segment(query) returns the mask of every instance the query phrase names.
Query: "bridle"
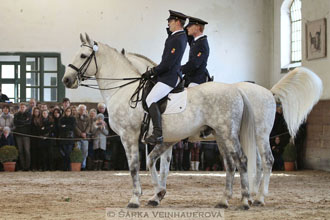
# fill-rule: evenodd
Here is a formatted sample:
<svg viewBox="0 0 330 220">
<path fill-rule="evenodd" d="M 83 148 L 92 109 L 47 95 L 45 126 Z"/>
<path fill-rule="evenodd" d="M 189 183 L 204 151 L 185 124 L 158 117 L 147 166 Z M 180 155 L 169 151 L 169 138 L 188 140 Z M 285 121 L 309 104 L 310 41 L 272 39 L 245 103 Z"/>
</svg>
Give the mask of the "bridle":
<svg viewBox="0 0 330 220">
<path fill-rule="evenodd" d="M 78 85 L 86 87 L 93 89 L 102 90 L 107 90 L 118 89 L 126 86 L 135 82 L 139 81 L 139 84 L 137 88 L 131 97 L 130 101 L 130 105 L 132 108 L 136 108 L 138 102 L 142 101 L 142 97 L 140 96 L 140 92 L 144 87 L 147 81 L 147 79 L 141 77 L 125 78 L 99 78 L 95 77 L 98 71 L 98 67 L 95 53 L 97 52 L 99 48 L 97 42 L 94 41 L 94 43 L 93 47 L 90 46 L 82 43 L 81 47 L 84 46 L 92 49 L 93 51 L 92 52 L 87 58 L 80 68 L 77 67 L 72 64 L 70 64 L 67 66 L 77 71 Z M 98 85 L 84 84 L 80 83 L 85 80 L 129 80 L 130 82 L 117 86 L 108 88 L 99 88 Z M 96 71 L 93 77 L 87 76 L 85 76 L 85 74 L 93 58 L 96 66 Z"/>
<path fill-rule="evenodd" d="M 86 72 L 90 64 L 94 57 L 94 61 L 96 66 L 96 71 L 94 75 L 98 72 L 98 67 L 96 58 L 95 53 L 96 52 L 98 51 L 98 46 L 97 42 L 94 41 L 94 43 L 93 47 L 89 46 L 90 45 L 82 44 L 81 47 L 83 47 L 84 46 L 92 49 L 93 50 L 91 54 L 89 55 L 85 61 L 81 66 L 82 67 L 78 68 L 72 64 L 69 64 L 68 67 L 70 67 L 76 71 L 77 71 L 78 83 L 79 85 L 80 83 L 80 82 L 93 77 L 89 77 L 84 75 Z"/>
</svg>

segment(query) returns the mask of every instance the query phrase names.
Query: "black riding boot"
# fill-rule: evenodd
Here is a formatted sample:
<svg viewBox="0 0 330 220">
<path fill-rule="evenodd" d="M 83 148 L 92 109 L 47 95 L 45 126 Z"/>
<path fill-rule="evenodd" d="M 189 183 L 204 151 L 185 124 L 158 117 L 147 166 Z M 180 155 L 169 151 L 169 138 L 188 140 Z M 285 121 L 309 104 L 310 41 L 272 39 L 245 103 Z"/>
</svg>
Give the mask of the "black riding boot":
<svg viewBox="0 0 330 220">
<path fill-rule="evenodd" d="M 152 103 L 150 107 L 149 108 L 149 113 L 152 120 L 153 126 L 153 134 L 146 138 L 145 141 L 146 142 L 152 145 L 160 144 L 163 142 L 162 129 L 162 120 L 160 111 L 157 103 Z"/>
</svg>

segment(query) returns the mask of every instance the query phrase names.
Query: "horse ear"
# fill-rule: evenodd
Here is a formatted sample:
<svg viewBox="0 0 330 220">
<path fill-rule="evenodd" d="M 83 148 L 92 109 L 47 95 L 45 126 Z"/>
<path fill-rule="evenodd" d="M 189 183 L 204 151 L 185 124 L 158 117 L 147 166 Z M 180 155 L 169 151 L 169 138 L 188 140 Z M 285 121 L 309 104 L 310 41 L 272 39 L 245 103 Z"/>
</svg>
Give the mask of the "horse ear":
<svg viewBox="0 0 330 220">
<path fill-rule="evenodd" d="M 80 33 L 80 37 L 81 43 L 86 43 L 86 40 L 84 38 L 82 33 Z"/>
<path fill-rule="evenodd" d="M 93 40 L 89 37 L 87 33 L 85 33 L 86 37 L 86 43 L 87 43 L 91 46 L 95 45 L 94 44 Z"/>
<path fill-rule="evenodd" d="M 125 50 L 124 47 L 121 51 L 122 55 L 125 55 Z"/>
</svg>

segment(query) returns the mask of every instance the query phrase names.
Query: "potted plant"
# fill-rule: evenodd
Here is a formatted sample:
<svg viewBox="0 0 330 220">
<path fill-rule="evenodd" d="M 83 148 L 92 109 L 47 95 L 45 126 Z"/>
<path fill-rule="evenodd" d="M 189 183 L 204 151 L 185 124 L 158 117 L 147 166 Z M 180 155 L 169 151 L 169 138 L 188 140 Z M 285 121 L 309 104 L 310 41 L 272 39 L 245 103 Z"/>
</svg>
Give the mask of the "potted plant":
<svg viewBox="0 0 330 220">
<path fill-rule="evenodd" d="M 297 157 L 296 148 L 293 142 L 291 140 L 290 143 L 285 146 L 283 154 L 284 165 L 285 171 L 293 171 L 294 169 L 295 162 Z"/>
<path fill-rule="evenodd" d="M 13 172 L 15 171 L 16 162 L 14 162 L 18 157 L 18 151 L 15 146 L 11 146 L 7 145 L 0 148 L 0 162 L 3 163 L 4 169 L 4 171 L 8 171 Z"/>
<path fill-rule="evenodd" d="M 79 148 L 75 147 L 74 149 L 73 147 L 73 150 L 70 155 L 71 166 L 71 170 L 74 171 L 80 171 L 81 169 L 81 164 L 83 161 L 83 156 L 81 150 Z"/>
</svg>

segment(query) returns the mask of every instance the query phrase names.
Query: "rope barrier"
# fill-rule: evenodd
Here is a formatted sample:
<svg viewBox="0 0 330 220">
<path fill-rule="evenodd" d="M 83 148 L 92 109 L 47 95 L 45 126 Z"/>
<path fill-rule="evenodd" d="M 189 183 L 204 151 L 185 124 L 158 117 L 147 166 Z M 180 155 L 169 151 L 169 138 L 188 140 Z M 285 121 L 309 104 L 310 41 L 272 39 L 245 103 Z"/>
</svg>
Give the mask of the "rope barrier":
<svg viewBox="0 0 330 220">
<path fill-rule="evenodd" d="M 69 140 L 74 141 L 85 140 L 89 140 L 100 139 L 98 138 L 90 138 L 92 137 L 88 138 L 63 138 L 49 137 L 41 136 L 31 135 L 17 132 L 13 132 L 13 131 L 10 133 L 16 134 L 22 136 L 30 137 L 35 138 L 46 140 L 46 139 L 53 140 Z M 120 137 L 117 135 L 108 135 L 110 136 L 106 136 L 106 138 Z"/>
</svg>

